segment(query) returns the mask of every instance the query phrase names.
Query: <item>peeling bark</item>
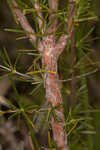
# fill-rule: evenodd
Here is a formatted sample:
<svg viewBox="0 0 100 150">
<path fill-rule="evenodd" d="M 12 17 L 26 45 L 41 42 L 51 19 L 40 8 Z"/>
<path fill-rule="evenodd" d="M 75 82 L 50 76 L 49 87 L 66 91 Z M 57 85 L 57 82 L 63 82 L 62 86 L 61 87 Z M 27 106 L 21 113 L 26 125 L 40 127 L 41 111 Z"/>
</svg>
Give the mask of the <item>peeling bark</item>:
<svg viewBox="0 0 100 150">
<path fill-rule="evenodd" d="M 44 67 L 45 65 L 45 70 L 47 70 L 48 71 L 44 73 L 44 85 L 46 92 L 46 99 L 49 104 L 50 102 L 52 106 L 55 107 L 54 112 L 57 118 L 57 120 L 55 120 L 52 116 L 51 120 L 51 124 L 53 133 L 54 142 L 55 141 L 59 150 L 68 150 L 67 141 L 67 137 L 64 126 L 64 117 L 62 103 L 63 103 L 59 86 L 57 68 L 57 61 L 59 57 L 63 51 L 66 45 L 67 39 L 69 36 L 70 35 L 63 34 L 60 38 L 56 44 L 55 40 L 55 36 L 53 35 L 48 36 L 41 38 L 38 44 L 38 49 L 39 47 L 40 52 L 42 52 L 42 62 Z M 30 39 L 33 42 L 37 41 L 36 40 L 34 29 L 33 30 L 27 21 L 26 17 L 23 14 L 17 7 L 16 1 L 15 0 L 11 1 L 13 2 L 14 11 L 17 19 L 21 25 L 24 30 L 30 32 L 34 34 L 29 34 L 27 35 Z M 54 20 L 53 24 L 47 29 L 46 33 L 50 33 L 55 31 L 56 29 L 57 20 L 56 15 L 52 12 L 56 11 L 57 7 L 57 5 L 56 1 L 52 0 L 49 0 L 49 6 L 51 10 L 50 17 L 49 15 L 49 20 L 51 23 L 51 19 Z M 35 0 L 35 9 L 38 9 L 39 7 L 37 2 L 39 1 Z M 38 20 L 39 27 L 41 27 L 42 22 L 41 22 Z M 39 13 L 38 14 L 41 18 L 41 13 Z M 54 72 L 56 73 L 53 73 Z"/>
<path fill-rule="evenodd" d="M 58 82 L 57 65 L 57 59 L 58 55 L 57 52 L 57 48 L 62 51 L 63 51 L 61 46 L 59 45 L 62 43 L 59 43 L 55 44 L 53 35 L 44 40 L 44 46 L 45 44 L 43 55 L 43 63 L 45 67 L 45 70 L 50 70 L 56 72 L 56 74 L 49 73 L 45 73 L 44 78 L 44 84 L 46 91 L 46 96 L 47 102 L 52 104 L 53 107 L 57 107 L 56 108 L 55 110 L 54 110 L 58 120 L 60 120 L 60 122 L 59 122 L 53 118 L 51 120 L 51 124 L 53 132 L 53 136 L 54 140 L 56 143 L 59 149 L 60 150 L 68 150 L 67 143 L 67 138 L 66 133 L 64 127 L 64 118 L 62 104 L 63 103 L 62 99 Z M 62 44 L 64 49 L 65 44 Z M 59 106 L 58 109 L 57 106 L 58 106 Z"/>
</svg>

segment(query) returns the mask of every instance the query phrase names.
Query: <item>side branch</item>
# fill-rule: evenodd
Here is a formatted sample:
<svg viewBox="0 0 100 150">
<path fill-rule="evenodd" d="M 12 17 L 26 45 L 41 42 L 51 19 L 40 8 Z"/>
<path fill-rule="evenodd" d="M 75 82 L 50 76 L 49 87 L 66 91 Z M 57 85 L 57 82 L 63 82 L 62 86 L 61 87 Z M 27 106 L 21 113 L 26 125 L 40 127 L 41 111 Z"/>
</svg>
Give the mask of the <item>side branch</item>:
<svg viewBox="0 0 100 150">
<path fill-rule="evenodd" d="M 70 1 L 69 3 L 69 7 L 68 14 L 70 17 L 68 20 L 68 31 L 71 35 L 71 48 L 70 49 L 71 51 L 70 66 L 72 70 L 74 64 L 75 50 L 75 26 L 73 21 L 75 17 L 77 12 L 75 4 L 75 2 L 71 3 Z M 74 69 L 71 74 L 71 77 L 72 79 L 70 83 L 70 91 L 71 89 L 70 98 L 70 107 L 74 104 L 75 94 L 75 74 Z"/>
<path fill-rule="evenodd" d="M 35 2 L 34 7 L 37 12 L 38 17 L 37 21 L 38 19 L 39 28 L 41 29 L 43 22 L 42 23 L 43 16 L 41 11 L 40 13 L 40 9 L 39 2 L 38 0 L 34 0 L 34 4 Z"/>
<path fill-rule="evenodd" d="M 17 4 L 15 0 L 13 0 L 12 3 L 14 10 L 14 12 L 18 21 L 21 25 L 21 26 L 24 30 L 25 31 L 30 33 L 31 34 L 27 34 L 27 36 L 32 43 L 34 43 L 36 40 L 36 36 L 32 34 L 35 34 L 34 28 L 33 30 L 30 24 L 29 24 L 27 19 L 19 9 Z M 9 1 L 10 0 L 8 0 L 8 4 L 10 4 Z"/>
<path fill-rule="evenodd" d="M 74 64 L 75 50 L 75 29 L 73 25 L 73 27 L 71 37 L 71 60 L 70 58 L 71 62 L 70 60 L 70 66 L 72 70 Z M 71 92 L 70 95 L 70 107 L 74 104 L 75 94 L 75 74 L 74 69 L 71 74 L 71 77 L 72 79 L 70 83 L 70 88 Z"/>
<path fill-rule="evenodd" d="M 63 51 L 67 43 L 67 39 L 71 36 L 69 35 L 63 34 L 58 41 L 55 47 L 56 47 L 56 52 L 57 60 Z"/>
<path fill-rule="evenodd" d="M 57 18 L 55 13 L 57 9 L 57 0 L 49 0 L 49 8 L 50 8 L 50 17 L 49 17 L 49 21 L 51 25 L 50 25 L 50 27 L 48 28 L 48 32 L 54 32 L 56 30 L 56 25 L 57 25 Z M 53 22 L 53 23 L 52 22 Z M 52 23 L 52 24 L 51 23 Z"/>
</svg>

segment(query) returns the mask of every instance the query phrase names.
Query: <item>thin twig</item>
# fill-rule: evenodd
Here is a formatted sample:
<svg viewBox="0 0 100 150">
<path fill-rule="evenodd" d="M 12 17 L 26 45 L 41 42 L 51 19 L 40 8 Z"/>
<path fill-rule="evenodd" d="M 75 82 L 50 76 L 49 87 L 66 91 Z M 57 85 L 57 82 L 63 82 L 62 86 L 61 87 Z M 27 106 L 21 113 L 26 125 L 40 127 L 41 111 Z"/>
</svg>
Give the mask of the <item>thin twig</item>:
<svg viewBox="0 0 100 150">
<path fill-rule="evenodd" d="M 75 28 L 73 25 L 73 28 L 71 36 L 71 60 L 70 58 L 71 62 L 70 60 L 70 66 L 72 70 L 74 64 L 75 50 Z M 70 105 L 71 107 L 74 103 L 75 95 L 75 75 L 74 68 L 71 74 L 71 77 L 72 79 L 70 83 L 70 87 L 71 91 L 70 96 Z"/>
<path fill-rule="evenodd" d="M 31 136 L 29 136 L 29 142 L 31 149 L 31 150 L 35 150 L 35 149 Z"/>
<path fill-rule="evenodd" d="M 15 70 L 13 70 L 10 68 L 6 67 L 2 65 L 0 65 L 0 69 L 1 68 L 7 71 L 13 73 L 11 74 L 15 74 L 20 76 L 26 78 L 32 79 L 37 81 L 37 79 L 32 77 L 33 76 L 30 76 L 26 74 L 21 73 Z"/>
<path fill-rule="evenodd" d="M 69 7 L 68 12 L 69 18 L 67 23 L 68 25 L 68 33 L 72 34 L 71 35 L 71 49 L 70 47 L 71 51 L 70 56 L 71 57 L 70 60 L 70 66 L 72 70 L 74 64 L 75 50 L 75 27 L 73 21 L 76 15 L 76 13 L 75 2 L 74 2 L 71 0 L 69 0 Z M 74 69 L 71 74 L 71 77 L 72 79 L 70 83 L 70 91 L 71 89 L 70 98 L 70 105 L 71 107 L 74 103 L 75 95 L 75 76 Z"/>
<path fill-rule="evenodd" d="M 35 10 L 36 10 L 38 15 L 38 20 L 37 18 L 39 26 L 40 30 L 43 24 L 43 20 L 42 22 L 43 16 L 41 11 L 38 10 L 40 10 L 39 1 L 38 0 L 34 0 L 34 4 Z M 42 31 L 43 33 L 43 30 Z"/>
<path fill-rule="evenodd" d="M 47 32 L 50 33 L 48 32 L 52 32 L 56 31 L 57 19 L 55 12 L 57 9 L 57 0 L 49 0 L 49 5 L 50 11 L 49 22 L 51 23 L 52 21 L 52 23 L 48 29 Z"/>
<path fill-rule="evenodd" d="M 75 77 L 75 79 L 80 79 L 87 76 L 91 75 L 99 71 L 100 71 L 100 69 L 96 69 L 90 72 L 86 73 L 85 73 L 81 75 Z M 72 78 L 68 78 L 70 79 L 60 80 L 58 81 L 62 82 L 67 82 L 72 80 Z"/>
</svg>

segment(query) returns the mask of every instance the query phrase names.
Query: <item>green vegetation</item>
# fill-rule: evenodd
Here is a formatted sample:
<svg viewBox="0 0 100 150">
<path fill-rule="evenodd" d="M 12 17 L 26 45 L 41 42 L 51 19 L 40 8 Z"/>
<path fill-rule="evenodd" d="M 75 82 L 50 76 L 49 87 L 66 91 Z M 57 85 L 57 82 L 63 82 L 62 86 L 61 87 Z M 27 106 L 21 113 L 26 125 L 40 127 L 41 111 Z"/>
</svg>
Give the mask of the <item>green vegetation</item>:
<svg viewBox="0 0 100 150">
<path fill-rule="evenodd" d="M 71 4 L 73 8 L 69 15 L 70 0 L 69 1 L 57 1 L 58 9 L 52 13 L 58 18 L 58 24 L 56 30 L 50 33 L 46 33 L 47 30 L 52 24 L 54 20 L 49 21 L 50 10 L 48 0 L 39 0 L 40 12 L 42 12 L 44 18 L 40 17 L 37 11 L 34 7 L 34 0 L 16 0 L 18 7 L 28 19 L 32 27 L 37 33 L 31 33 L 22 29 L 18 19 L 15 14 L 14 9 L 12 2 L 14 0 L 9 0 L 9 4 L 14 20 L 16 24 L 15 28 L 4 28 L 5 32 L 12 33 L 13 31 L 16 35 L 17 47 L 16 58 L 13 60 L 6 47 L 4 46 L 0 51 L 0 80 L 7 78 L 10 80 L 12 89 L 11 94 L 9 94 L 5 101 L 9 107 L 7 110 L 0 110 L 0 115 L 2 119 L 5 114 L 9 114 L 9 119 L 16 118 L 20 127 L 20 115 L 23 118 L 27 126 L 29 135 L 31 135 L 33 144 L 36 150 L 41 150 L 42 147 L 36 135 L 38 133 L 43 140 L 44 137 L 44 144 L 51 150 L 57 149 L 52 137 L 52 133 L 51 128 L 50 121 L 52 117 L 58 119 L 54 111 L 56 108 L 50 105 L 45 104 L 44 74 L 47 72 L 52 74 L 56 74 L 56 72 L 51 70 L 46 71 L 42 63 L 42 53 L 39 51 L 38 46 L 39 40 L 51 35 L 55 35 L 56 42 L 58 41 L 60 36 L 64 34 L 71 34 L 72 30 L 75 33 L 69 37 L 65 48 L 63 52 L 58 61 L 58 65 L 59 83 L 63 101 L 64 113 L 65 118 L 64 125 L 68 138 L 68 142 L 69 150 L 99 150 L 100 145 L 99 140 L 100 135 L 99 134 L 100 130 L 99 123 L 100 106 L 98 106 L 98 102 L 92 102 L 91 98 L 91 94 L 89 94 L 90 87 L 88 82 L 89 78 L 92 79 L 96 78 L 99 71 L 99 62 L 94 61 L 92 57 L 94 47 L 97 47 L 94 45 L 95 41 L 98 46 L 100 42 L 98 35 L 94 37 L 95 28 L 95 24 L 98 24 L 99 18 L 95 11 L 95 6 L 93 0 L 74 0 Z M 32 47 L 27 49 L 21 41 L 27 41 L 28 39 L 26 35 L 33 35 L 37 37 L 36 42 L 27 43 Z M 75 92 L 73 92 L 74 98 L 70 106 L 70 99 L 72 92 L 71 81 L 75 82 L 73 88 Z M 72 39 L 74 35 L 74 43 L 73 47 L 74 51 L 73 56 L 73 60 L 71 59 L 71 51 Z M 41 20 L 42 24 L 40 29 L 38 22 L 38 18 Z M 21 60 L 24 56 L 26 60 L 25 63 L 21 63 Z M 28 64 L 27 57 L 31 58 Z M 70 23 L 69 21 L 72 16 L 72 22 Z M 49 138 L 45 140 L 45 135 Z M 45 26 L 45 22 L 46 24 L 45 31 L 43 31 Z M 68 24 L 71 27 L 68 30 Z M 47 146 L 45 142 L 49 142 Z M 72 60 L 74 64 L 71 64 Z M 72 77 L 73 71 L 74 73 Z"/>
</svg>

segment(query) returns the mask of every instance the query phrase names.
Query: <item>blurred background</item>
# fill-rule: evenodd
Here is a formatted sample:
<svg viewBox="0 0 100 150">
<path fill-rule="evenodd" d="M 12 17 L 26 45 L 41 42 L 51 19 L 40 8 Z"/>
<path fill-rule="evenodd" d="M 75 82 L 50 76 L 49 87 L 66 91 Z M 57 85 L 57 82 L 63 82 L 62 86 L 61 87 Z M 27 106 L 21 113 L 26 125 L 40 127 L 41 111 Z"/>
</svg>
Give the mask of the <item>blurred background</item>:
<svg viewBox="0 0 100 150">
<path fill-rule="evenodd" d="M 0 150 L 34 150 L 34 143 L 37 144 L 37 142 L 41 145 L 41 149 L 45 149 L 48 143 L 48 129 L 51 133 L 51 129 L 48 126 L 47 116 L 46 112 L 43 112 L 44 117 L 42 118 L 40 114 L 29 111 L 24 115 L 17 111 L 20 106 L 18 100 L 19 102 L 21 98 L 21 103 L 27 111 L 31 107 L 38 110 L 45 102 L 45 91 L 43 87 L 43 83 L 35 84 L 31 80 L 20 78 L 18 74 L 10 77 L 9 74 L 9 69 L 7 73 L 7 69 L 14 65 L 17 71 L 24 74 L 29 71 L 33 69 L 39 70 L 41 67 L 41 57 L 38 51 L 34 52 L 34 47 L 28 40 L 23 32 L 16 32 L 22 29 L 16 23 L 10 8 L 9 7 L 6 0 L 0 0 L 0 66 L 1 64 L 0 71 Z M 70 150 L 100 150 L 100 144 L 99 140 L 100 136 L 100 0 L 90 0 L 91 11 L 97 18 L 92 21 L 85 21 L 76 23 L 75 28 L 75 34 L 76 44 L 74 65 L 72 69 L 70 66 L 70 40 L 69 43 L 69 48 L 65 48 L 64 52 L 60 58 L 58 63 L 58 67 L 59 77 L 62 82 L 60 82 L 60 86 L 64 103 L 65 114 L 66 122 L 66 131 L 69 135 L 68 134 L 68 139 Z M 70 87 L 71 77 L 72 70 L 74 70 L 75 80 L 75 84 L 74 91 L 75 89 L 74 101 L 72 101 L 70 106 L 70 99 L 71 91 Z M 34 127 L 31 131 L 34 132 L 34 142 L 32 142 L 30 125 L 28 126 L 27 124 L 32 124 L 32 128 L 35 124 L 37 130 L 36 133 Z M 81 53 L 80 51 L 78 42 L 82 36 L 83 40 L 84 47 Z M 27 17 L 31 25 L 34 27 L 33 18 L 32 14 L 27 14 Z M 60 4 L 60 9 L 66 5 L 66 0 L 63 0 L 59 2 Z M 33 75 L 41 81 L 42 74 L 38 75 Z M 10 108 L 14 110 L 9 112 Z M 7 30 L 10 29 L 17 29 L 16 30 Z M 62 27 L 58 30 L 62 30 L 63 26 Z M 1 66 L 6 66 L 6 69 Z M 9 65 L 7 67 L 7 61 Z M 71 129 L 73 131 L 70 133 Z M 36 56 L 35 54 L 39 54 Z"/>
</svg>

